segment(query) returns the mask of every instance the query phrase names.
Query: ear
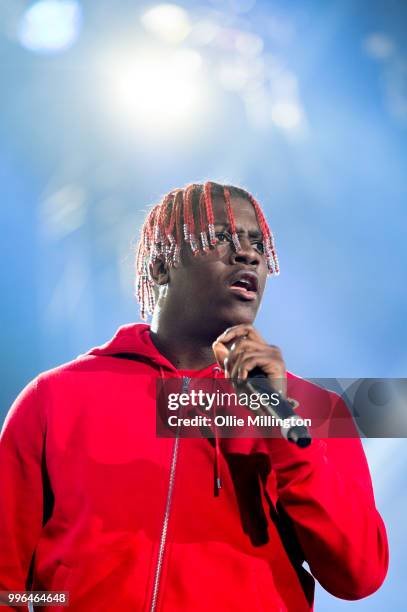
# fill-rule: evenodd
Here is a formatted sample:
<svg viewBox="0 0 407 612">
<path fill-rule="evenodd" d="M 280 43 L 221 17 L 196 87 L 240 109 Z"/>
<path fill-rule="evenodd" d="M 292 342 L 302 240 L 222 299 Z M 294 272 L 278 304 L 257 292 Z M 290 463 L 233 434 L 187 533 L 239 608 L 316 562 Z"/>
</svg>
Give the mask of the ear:
<svg viewBox="0 0 407 612">
<path fill-rule="evenodd" d="M 168 283 L 169 279 L 169 267 L 160 256 L 153 264 L 150 264 L 149 269 L 150 275 L 157 285 L 164 285 Z"/>
</svg>

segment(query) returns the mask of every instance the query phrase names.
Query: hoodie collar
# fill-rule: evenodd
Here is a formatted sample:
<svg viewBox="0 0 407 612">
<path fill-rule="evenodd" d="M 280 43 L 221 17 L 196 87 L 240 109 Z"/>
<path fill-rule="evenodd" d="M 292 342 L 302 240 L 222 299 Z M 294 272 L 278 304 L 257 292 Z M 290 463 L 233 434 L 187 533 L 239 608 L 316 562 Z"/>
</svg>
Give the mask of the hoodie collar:
<svg viewBox="0 0 407 612">
<path fill-rule="evenodd" d="M 208 375 L 212 376 L 215 369 L 219 377 L 220 368 L 216 362 L 205 368 L 200 370 L 179 370 L 167 359 L 158 351 L 151 338 L 150 331 L 150 325 L 141 323 L 132 323 L 120 327 L 112 339 L 99 347 L 95 347 L 88 351 L 85 355 L 104 356 L 112 356 L 120 354 L 127 354 L 136 355 L 144 358 L 155 364 L 161 368 L 186 375 L 192 375 L 196 377 L 204 377 Z"/>
</svg>

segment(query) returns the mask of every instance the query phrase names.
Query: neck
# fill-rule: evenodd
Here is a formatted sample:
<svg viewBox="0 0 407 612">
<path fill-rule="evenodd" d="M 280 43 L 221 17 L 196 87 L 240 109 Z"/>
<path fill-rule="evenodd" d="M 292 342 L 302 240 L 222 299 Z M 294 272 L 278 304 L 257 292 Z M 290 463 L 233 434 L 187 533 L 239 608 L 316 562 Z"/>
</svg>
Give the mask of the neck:
<svg viewBox="0 0 407 612">
<path fill-rule="evenodd" d="M 153 318 L 150 329 L 152 341 L 161 354 L 178 369 L 184 369 L 199 370 L 207 367 L 216 361 L 212 348 L 212 344 L 224 329 L 220 327 L 219 332 L 209 333 L 207 329 L 203 331 L 198 324 L 186 324 L 185 320 L 183 321 L 167 320 L 163 311 L 160 313 L 155 312 Z"/>
<path fill-rule="evenodd" d="M 211 343 L 207 345 L 195 343 L 191 337 L 183 337 L 172 335 L 167 335 L 161 332 L 157 333 L 151 331 L 151 338 L 154 344 L 160 353 L 178 369 L 193 370 L 199 370 L 207 367 L 216 361 L 212 350 Z"/>
</svg>

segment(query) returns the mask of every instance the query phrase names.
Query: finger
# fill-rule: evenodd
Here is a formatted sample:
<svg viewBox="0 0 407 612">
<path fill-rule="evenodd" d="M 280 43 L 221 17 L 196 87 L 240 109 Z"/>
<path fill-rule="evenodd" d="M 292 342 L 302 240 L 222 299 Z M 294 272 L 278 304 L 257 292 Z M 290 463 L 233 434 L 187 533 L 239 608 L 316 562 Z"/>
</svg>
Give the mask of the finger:
<svg viewBox="0 0 407 612">
<path fill-rule="evenodd" d="M 234 369 L 231 373 L 231 377 L 246 380 L 250 372 L 256 367 L 261 367 L 269 362 L 269 358 L 259 351 L 241 356 L 239 360 L 235 365 Z"/>
<path fill-rule="evenodd" d="M 272 347 L 269 345 L 246 339 L 242 339 L 232 343 L 228 357 L 230 362 L 231 359 L 234 363 L 239 355 L 249 353 L 259 352 L 264 353 L 271 365 L 274 361 L 278 367 L 281 367 L 284 363 L 280 350 L 276 347 Z"/>
<path fill-rule="evenodd" d="M 239 325 L 228 328 L 219 338 L 223 343 L 228 342 L 235 338 L 242 336 L 246 336 L 252 340 L 257 340 L 261 342 L 266 343 L 257 331 L 256 331 L 252 325 L 248 324 L 239 324 Z"/>
<path fill-rule="evenodd" d="M 270 359 L 269 356 L 264 354 L 264 351 L 258 350 L 252 351 L 244 353 L 239 354 L 236 358 L 233 364 L 233 367 L 230 367 L 230 375 L 233 379 L 233 377 L 240 378 L 240 374 L 242 370 L 246 363 L 250 361 L 251 359 L 256 358 L 257 362 L 253 367 L 257 365 L 270 363 Z"/>
<path fill-rule="evenodd" d="M 227 359 L 229 353 L 229 349 L 221 342 L 217 339 L 212 345 L 213 353 L 214 351 L 215 358 L 220 367 L 225 370 L 225 359 Z"/>
<path fill-rule="evenodd" d="M 233 378 L 238 377 L 237 371 L 243 359 L 247 356 L 247 352 L 242 352 L 237 354 L 229 352 L 228 356 L 224 359 L 225 369 L 225 376 L 228 378 Z M 250 354 L 258 353 L 252 350 Z"/>
<path fill-rule="evenodd" d="M 273 389 L 277 391 L 281 395 L 286 398 L 287 388 L 287 382 L 284 373 L 280 372 L 275 376 L 268 375 L 267 377 Z M 256 367 L 263 368 L 262 364 L 262 360 L 253 359 L 246 361 L 241 365 L 236 377 L 241 380 L 245 380 L 250 377 L 250 372 Z"/>
<path fill-rule="evenodd" d="M 238 367 L 239 369 L 243 357 L 245 353 L 241 353 L 235 354 L 230 352 L 227 361 L 227 363 L 228 377 L 233 378 L 237 378 L 238 376 L 237 371 L 238 373 Z"/>
<path fill-rule="evenodd" d="M 265 345 L 259 344 L 258 342 L 244 338 L 244 339 L 233 341 L 229 348 L 231 355 L 237 355 L 244 352 L 249 351 L 255 351 L 262 350 Z"/>
<path fill-rule="evenodd" d="M 264 358 L 265 365 L 267 368 L 267 374 L 274 369 L 280 372 L 284 369 L 284 364 L 280 352 L 267 345 L 245 339 L 241 341 L 237 344 L 233 344 L 227 357 L 228 369 L 231 377 L 238 376 L 237 370 L 245 357 L 254 354 L 261 354 Z"/>
<path fill-rule="evenodd" d="M 274 355 L 278 358 L 282 359 L 282 354 L 281 350 L 278 346 L 269 344 L 268 346 L 271 350 Z"/>
<path fill-rule="evenodd" d="M 256 356 L 258 357 L 257 362 L 252 368 L 257 366 L 257 367 L 261 368 L 270 380 L 279 380 L 277 381 L 285 380 L 286 376 L 286 371 L 284 362 L 280 359 L 276 359 L 267 351 L 262 350 L 260 351 L 251 351 L 241 356 L 238 362 L 238 368 L 235 369 L 236 373 L 236 376 L 240 376 L 244 369 L 247 369 L 247 374 L 251 370 L 246 368 L 247 361 L 251 359 L 251 357 Z M 240 373 L 238 372 L 240 367 Z"/>
<path fill-rule="evenodd" d="M 225 359 L 232 356 L 229 353 L 237 354 L 248 349 L 259 349 L 259 341 L 247 340 L 247 336 L 238 336 L 230 338 L 230 340 L 224 340 L 224 335 L 222 335 L 211 345 L 216 359 L 219 365 L 225 370 Z"/>
</svg>

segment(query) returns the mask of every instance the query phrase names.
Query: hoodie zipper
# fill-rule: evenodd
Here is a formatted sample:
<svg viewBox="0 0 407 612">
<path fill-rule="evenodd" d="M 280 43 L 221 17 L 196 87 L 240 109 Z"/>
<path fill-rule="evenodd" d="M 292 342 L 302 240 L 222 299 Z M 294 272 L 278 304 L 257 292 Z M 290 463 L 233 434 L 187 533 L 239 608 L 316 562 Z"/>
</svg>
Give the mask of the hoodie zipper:
<svg viewBox="0 0 407 612">
<path fill-rule="evenodd" d="M 179 443 L 179 437 L 176 437 L 174 443 L 171 462 L 169 482 L 164 517 L 161 534 L 158 557 L 154 578 L 154 582 L 151 603 L 150 612 L 155 612 L 157 604 L 159 591 L 162 568 L 166 546 L 168 527 L 171 509 L 174 485 L 176 468 L 177 464 Z M 182 391 L 183 393 L 187 391 L 191 378 L 187 377 L 183 377 Z"/>
</svg>

